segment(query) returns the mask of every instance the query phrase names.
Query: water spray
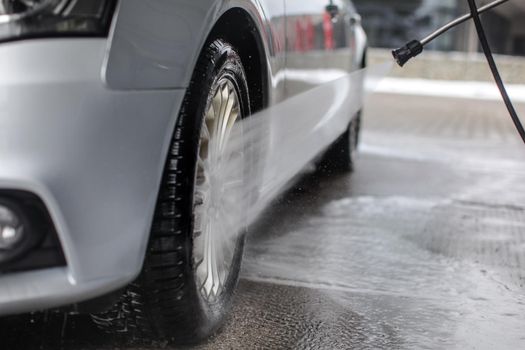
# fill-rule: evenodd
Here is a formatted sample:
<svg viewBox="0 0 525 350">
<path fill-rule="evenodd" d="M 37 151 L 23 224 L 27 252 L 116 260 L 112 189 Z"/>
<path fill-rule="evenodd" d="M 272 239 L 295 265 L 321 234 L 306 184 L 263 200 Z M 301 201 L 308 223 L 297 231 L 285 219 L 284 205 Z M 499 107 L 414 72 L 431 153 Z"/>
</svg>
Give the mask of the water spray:
<svg viewBox="0 0 525 350">
<path fill-rule="evenodd" d="M 325 150 L 348 126 L 350 122 L 362 108 L 365 96 L 373 91 L 382 79 L 391 70 L 392 62 L 366 68 L 348 74 L 340 71 L 339 78 L 306 91 L 237 122 L 233 125 L 228 142 L 224 147 L 221 159 L 214 168 L 207 169 L 213 179 L 224 185 L 219 197 L 222 205 L 227 209 L 228 215 L 217 229 L 216 239 L 227 240 L 236 238 L 240 227 L 246 227 L 255 222 L 263 211 L 288 187 L 304 168 Z M 289 71 L 286 73 L 313 83 L 316 78 L 300 71 Z M 243 168 L 242 185 L 238 185 L 239 172 Z M 207 214 L 213 215 L 213 210 Z"/>
<path fill-rule="evenodd" d="M 421 54 L 424 50 L 425 46 L 451 29 L 471 19 L 473 19 L 480 42 L 490 68 L 508 111 L 517 130 L 523 142 L 525 143 L 525 130 L 518 116 L 502 80 L 486 37 L 484 29 L 480 19 L 480 14 L 484 13 L 508 2 L 510 0 L 496 0 L 482 7 L 478 8 L 475 0 L 467 0 L 470 8 L 470 13 L 464 15 L 443 26 L 421 40 L 412 40 L 404 46 L 398 49 L 392 51 L 393 56 L 397 63 L 402 67 L 411 59 Z"/>
</svg>

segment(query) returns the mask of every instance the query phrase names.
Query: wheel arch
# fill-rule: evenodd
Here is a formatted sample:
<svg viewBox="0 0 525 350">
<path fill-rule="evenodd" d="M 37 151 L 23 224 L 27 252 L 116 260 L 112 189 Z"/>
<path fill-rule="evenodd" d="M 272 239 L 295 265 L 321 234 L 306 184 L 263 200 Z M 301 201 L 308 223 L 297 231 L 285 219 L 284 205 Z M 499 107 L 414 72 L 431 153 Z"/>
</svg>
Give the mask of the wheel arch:
<svg viewBox="0 0 525 350">
<path fill-rule="evenodd" d="M 249 12 L 240 7 L 236 7 L 228 10 L 221 15 L 210 32 L 206 41 L 208 43 L 215 39 L 220 38 L 228 42 L 236 48 L 243 64 L 247 78 L 250 97 L 250 105 L 252 113 L 256 112 L 268 106 L 268 98 L 269 74 L 264 44 L 256 23 Z"/>
</svg>

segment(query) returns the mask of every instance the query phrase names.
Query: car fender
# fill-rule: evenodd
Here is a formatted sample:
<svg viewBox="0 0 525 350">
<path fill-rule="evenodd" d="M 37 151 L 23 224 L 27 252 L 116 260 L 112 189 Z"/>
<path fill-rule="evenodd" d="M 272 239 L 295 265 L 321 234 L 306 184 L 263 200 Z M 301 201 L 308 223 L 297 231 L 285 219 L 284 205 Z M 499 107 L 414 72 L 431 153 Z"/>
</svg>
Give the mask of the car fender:
<svg viewBox="0 0 525 350">
<path fill-rule="evenodd" d="M 266 55 L 274 55 L 279 49 L 279 40 L 274 40 L 274 32 L 262 6 L 258 0 L 180 0 L 176 1 L 160 0 L 128 0 L 119 2 L 108 42 L 108 52 L 102 75 L 104 80 L 109 88 L 121 90 L 136 89 L 167 89 L 186 88 L 189 84 L 196 61 L 209 35 L 218 19 L 227 11 L 234 8 L 242 8 L 251 16 L 259 32 Z"/>
</svg>

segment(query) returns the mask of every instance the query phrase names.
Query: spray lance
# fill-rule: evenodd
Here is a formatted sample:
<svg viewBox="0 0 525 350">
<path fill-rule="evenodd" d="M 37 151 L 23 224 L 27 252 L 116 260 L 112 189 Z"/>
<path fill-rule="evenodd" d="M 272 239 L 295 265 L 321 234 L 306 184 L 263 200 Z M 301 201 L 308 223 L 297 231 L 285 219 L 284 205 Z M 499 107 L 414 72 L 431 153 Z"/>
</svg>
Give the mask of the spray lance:
<svg viewBox="0 0 525 350">
<path fill-rule="evenodd" d="M 469 5 L 470 13 L 462 16 L 454 20 L 440 28 L 421 40 L 412 40 L 404 46 L 398 49 L 392 51 L 393 56 L 397 63 L 402 67 L 412 58 L 417 56 L 423 52 L 425 46 L 438 37 L 455 27 L 471 19 L 473 19 L 481 45 L 491 71 L 508 111 L 519 134 L 525 144 L 525 130 L 518 116 L 501 78 L 490 47 L 488 43 L 482 23 L 480 19 L 480 14 L 495 8 L 509 1 L 510 0 L 496 0 L 482 7 L 478 8 L 475 0 L 467 0 Z"/>
</svg>

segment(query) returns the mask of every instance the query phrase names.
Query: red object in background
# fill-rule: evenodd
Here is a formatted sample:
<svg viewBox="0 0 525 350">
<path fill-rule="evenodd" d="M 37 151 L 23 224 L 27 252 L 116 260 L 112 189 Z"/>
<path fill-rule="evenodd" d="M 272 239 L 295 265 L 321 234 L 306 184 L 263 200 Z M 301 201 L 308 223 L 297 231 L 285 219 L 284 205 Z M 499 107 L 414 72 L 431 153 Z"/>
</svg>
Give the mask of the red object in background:
<svg viewBox="0 0 525 350">
<path fill-rule="evenodd" d="M 304 38 L 304 32 L 302 24 L 300 19 L 295 20 L 295 43 L 294 48 L 296 52 L 301 52 L 305 51 Z"/>
<path fill-rule="evenodd" d="M 313 24 L 312 19 L 309 15 L 307 18 L 306 29 L 306 50 L 310 51 L 314 49 L 315 41 L 315 29 Z"/>
<path fill-rule="evenodd" d="M 327 12 L 325 12 L 323 18 L 324 43 L 325 49 L 326 50 L 332 50 L 335 48 L 334 33 L 334 29 L 332 20 L 332 16 Z"/>
</svg>

